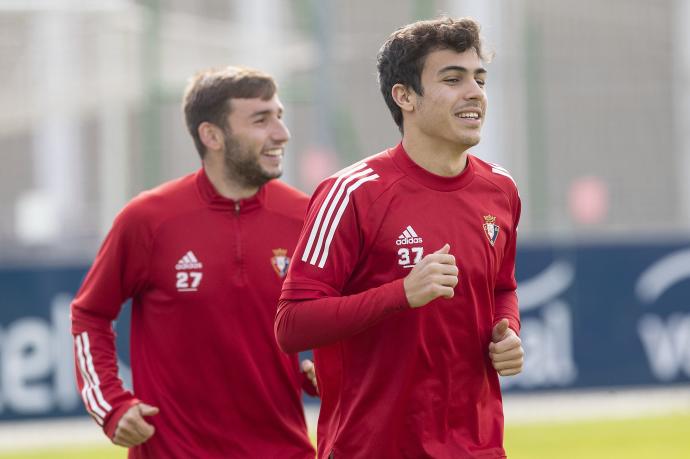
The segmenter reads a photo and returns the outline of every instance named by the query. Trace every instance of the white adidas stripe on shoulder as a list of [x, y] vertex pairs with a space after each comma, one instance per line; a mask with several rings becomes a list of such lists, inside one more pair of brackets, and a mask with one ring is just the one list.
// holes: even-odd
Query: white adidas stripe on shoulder
[[110, 404], [105, 400], [100, 389], [100, 380], [93, 364], [93, 360], [90, 351], [90, 345], [87, 331], [83, 332], [75, 337], [75, 342], [77, 349], [77, 357], [79, 369], [84, 384], [81, 393], [87, 411], [92, 415], [99, 425], [103, 425], [103, 421], [107, 414], [112, 408]]
[[357, 163], [347, 168], [342, 171], [329, 191], [319, 211], [315, 220], [304, 252], [302, 257], [302, 261], [306, 262], [307, 260], [323, 217], [324, 212], [329, 205], [335, 191], [339, 188], [342, 181], [348, 174], [366, 167], [366, 163]]
[[301, 258], [303, 262], [308, 262], [313, 265], [318, 264], [318, 268], [323, 268], [327, 259], [331, 242], [344, 212], [348, 204], [351, 193], [365, 183], [380, 178], [365, 162], [359, 162], [341, 171], [337, 176], [318, 212], [311, 229], [308, 240]]
[[514, 179], [506, 169], [494, 163], [488, 163], [492, 168], [492, 172], [497, 174], [500, 175], [507, 177], [517, 186], [516, 182]]
[[[350, 194], [364, 183], [379, 178], [378, 174], [373, 174], [359, 179], [357, 182], [347, 188], [346, 196], [345, 197], [340, 205], [334, 221], [330, 229], [323, 252], [321, 259], [318, 265], [319, 268], [323, 268], [328, 255], [330, 246], [336, 229], [345, 210], [349, 201]], [[373, 172], [372, 168], [366, 170]]]

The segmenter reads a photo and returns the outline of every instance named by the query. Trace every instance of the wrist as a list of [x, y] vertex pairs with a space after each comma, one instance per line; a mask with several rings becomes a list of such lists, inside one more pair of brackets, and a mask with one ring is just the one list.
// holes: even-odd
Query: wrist
[[409, 288], [408, 287], [408, 278], [406, 277], [402, 279], [401, 286], [402, 291], [401, 300], [401, 304], [404, 309], [410, 308], [414, 308], [413, 303], [411, 296], [408, 292]]
[[110, 440], [114, 437], [119, 421], [126, 412], [133, 406], [141, 402], [137, 398], [133, 398], [122, 404], [113, 410], [105, 420], [103, 427], [103, 431]]

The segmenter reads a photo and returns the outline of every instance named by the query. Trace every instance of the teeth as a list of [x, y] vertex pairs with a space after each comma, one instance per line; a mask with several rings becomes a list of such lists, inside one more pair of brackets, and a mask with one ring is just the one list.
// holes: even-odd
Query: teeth
[[473, 112], [469, 112], [467, 113], [461, 113], [460, 112], [459, 117], [464, 118], [478, 119], [479, 117], [478, 113]]
[[282, 149], [272, 149], [270, 150], [266, 150], [264, 153], [265, 155], [270, 156], [280, 156], [282, 153]]

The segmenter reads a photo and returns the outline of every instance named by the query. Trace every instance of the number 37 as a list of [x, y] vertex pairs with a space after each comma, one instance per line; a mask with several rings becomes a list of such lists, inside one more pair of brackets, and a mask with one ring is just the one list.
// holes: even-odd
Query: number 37
[[[400, 248], [398, 251], [398, 257], [399, 255], [398, 263], [405, 268], [412, 268], [416, 264], [422, 260], [423, 254], [423, 247], [411, 247], [410, 249], [406, 248]], [[411, 259], [411, 252], [412, 252], [413, 259]]]

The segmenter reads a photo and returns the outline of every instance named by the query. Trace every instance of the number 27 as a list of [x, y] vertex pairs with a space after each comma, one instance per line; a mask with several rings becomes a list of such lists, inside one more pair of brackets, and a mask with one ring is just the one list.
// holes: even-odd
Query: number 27
[[[177, 289], [188, 289], [190, 288], [195, 289], [199, 286], [202, 278], [202, 272], [177, 272]], [[191, 277], [192, 281], [190, 286], [189, 278]]]

